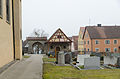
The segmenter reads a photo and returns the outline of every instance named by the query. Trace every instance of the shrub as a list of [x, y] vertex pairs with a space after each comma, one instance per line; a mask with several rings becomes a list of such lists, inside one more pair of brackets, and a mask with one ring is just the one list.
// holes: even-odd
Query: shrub
[[92, 54], [91, 54], [90, 56], [96, 56]]
[[77, 61], [77, 58], [73, 58], [73, 61]]
[[103, 61], [104, 59], [103, 55], [101, 58], [100, 56], [100, 60]]

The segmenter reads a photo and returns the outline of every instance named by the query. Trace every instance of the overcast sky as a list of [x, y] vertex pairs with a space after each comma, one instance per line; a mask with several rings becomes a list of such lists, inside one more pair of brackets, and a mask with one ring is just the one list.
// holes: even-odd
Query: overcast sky
[[90, 25], [96, 25], [99, 23], [101, 23], [103, 25], [120, 25], [120, 0], [22, 0], [22, 19], [23, 37], [24, 41], [27, 35], [28, 37], [32, 32], [34, 28], [44, 29], [49, 35], [50, 36], [59, 28], [61, 28], [65, 33], [68, 36], [78, 35], [79, 31], [79, 28], [82, 27], [89, 25], [89, 21], [90, 23]]

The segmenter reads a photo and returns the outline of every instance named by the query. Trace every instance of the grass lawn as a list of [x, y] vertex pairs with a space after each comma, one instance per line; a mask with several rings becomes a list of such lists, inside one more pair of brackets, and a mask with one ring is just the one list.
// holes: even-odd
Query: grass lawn
[[56, 60], [56, 58], [53, 58], [43, 57], [43, 62], [55, 62]]
[[78, 66], [82, 69], [84, 69], [84, 66]]
[[29, 58], [31, 56], [24, 55], [23, 57], [25, 58]]
[[78, 70], [74, 68], [71, 66], [55, 66], [49, 63], [44, 63], [43, 67], [44, 65], [43, 78], [44, 79], [120, 79], [120, 70], [118, 69], [111, 69], [97, 70]]

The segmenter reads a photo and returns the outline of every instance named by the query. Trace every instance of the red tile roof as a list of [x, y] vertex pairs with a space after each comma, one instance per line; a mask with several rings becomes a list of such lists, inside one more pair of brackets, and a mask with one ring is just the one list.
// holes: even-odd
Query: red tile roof
[[96, 26], [88, 26], [85, 28], [85, 32], [87, 30], [89, 34], [91, 39], [109, 39], [116, 38], [120, 38], [120, 26], [98, 26], [100, 27]]

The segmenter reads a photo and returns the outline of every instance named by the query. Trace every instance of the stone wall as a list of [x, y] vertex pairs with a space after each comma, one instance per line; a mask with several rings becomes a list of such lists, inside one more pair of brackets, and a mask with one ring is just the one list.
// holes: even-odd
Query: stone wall
[[[60, 51], [66, 51], [70, 50], [69, 45], [68, 43], [53, 43], [49, 45], [49, 51], [51, 52], [55, 52], [56, 47], [60, 47]], [[51, 48], [52, 45], [53, 48]], [[65, 45], [66, 48], [64, 48]]]
[[40, 47], [44, 52], [45, 54], [47, 47], [46, 45], [48, 45], [44, 43], [47, 41], [28, 41], [28, 53], [33, 53], [33, 44], [38, 43], [36, 42], [40, 43]]

